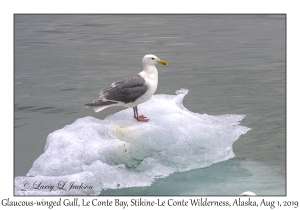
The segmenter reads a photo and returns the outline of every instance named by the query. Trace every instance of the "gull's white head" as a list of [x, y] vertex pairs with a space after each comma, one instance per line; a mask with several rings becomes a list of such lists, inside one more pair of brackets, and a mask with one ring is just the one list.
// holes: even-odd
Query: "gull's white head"
[[150, 54], [146, 55], [143, 58], [142, 62], [143, 66], [147, 65], [151, 65], [153, 66], [158, 63], [160, 64], [167, 65], [167, 62], [158, 58], [157, 56]]

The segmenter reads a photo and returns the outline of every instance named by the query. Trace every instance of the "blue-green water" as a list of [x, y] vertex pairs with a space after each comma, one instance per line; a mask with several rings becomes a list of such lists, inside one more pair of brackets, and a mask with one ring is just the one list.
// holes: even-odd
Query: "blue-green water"
[[82, 117], [91, 116], [102, 119], [124, 108], [110, 108], [98, 113], [83, 108], [83, 104], [96, 98], [100, 90], [118, 79], [136, 74], [142, 70], [141, 62], [143, 55], [151, 53], [169, 62], [165, 67], [158, 66], [159, 78], [157, 94], [172, 94], [180, 88], [190, 89], [183, 102], [185, 107], [194, 112], [211, 115], [242, 114], [246, 115], [241, 124], [252, 129], [233, 143], [234, 158], [205, 168], [179, 173], [175, 173], [167, 177], [158, 179], [149, 187], [137, 187], [103, 191], [100, 195], [235, 195], [249, 190], [261, 195], [286, 195], [286, 132], [285, 19], [285, 15], [15, 15], [15, 49], [14, 53], [15, 71], [14, 75], [15, 131], [14, 148], [15, 176], [25, 176], [36, 159], [42, 154], [48, 134], [67, 125]]

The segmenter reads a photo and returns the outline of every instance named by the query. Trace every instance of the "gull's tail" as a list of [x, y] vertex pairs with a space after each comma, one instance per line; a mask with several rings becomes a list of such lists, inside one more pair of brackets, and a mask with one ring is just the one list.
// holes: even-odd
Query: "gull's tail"
[[119, 104], [117, 102], [111, 101], [107, 101], [98, 100], [91, 102], [84, 105], [85, 108], [92, 107], [95, 112], [98, 112], [106, 108], [114, 106], [118, 106]]

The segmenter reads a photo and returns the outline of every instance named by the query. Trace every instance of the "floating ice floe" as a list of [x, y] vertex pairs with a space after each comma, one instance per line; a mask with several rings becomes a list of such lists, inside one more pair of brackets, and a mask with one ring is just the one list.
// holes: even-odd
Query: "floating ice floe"
[[34, 162], [32, 167], [26, 176], [15, 177], [15, 195], [99, 195], [103, 189], [109, 189], [149, 186], [158, 178], [163, 178], [175, 172], [182, 172], [209, 166], [214, 163], [227, 160], [233, 157], [232, 145], [239, 137], [251, 129], [239, 124], [245, 115], [230, 115], [212, 116], [205, 114], [192, 113], [183, 106], [182, 101], [188, 90], [181, 89], [176, 91], [176, 95], [155, 95], [148, 101], [139, 105], [139, 113], [147, 116], [151, 120], [146, 123], [136, 121], [133, 117], [133, 110], [129, 108], [109, 116], [103, 120], [90, 117], [80, 118], [73, 123], [51, 133], [48, 137], [43, 154]]

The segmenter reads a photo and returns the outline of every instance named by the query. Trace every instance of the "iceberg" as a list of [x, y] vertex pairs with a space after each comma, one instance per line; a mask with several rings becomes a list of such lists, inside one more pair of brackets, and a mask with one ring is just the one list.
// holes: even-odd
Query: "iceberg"
[[103, 189], [111, 189], [150, 186], [156, 179], [166, 177], [173, 173], [188, 171], [194, 169], [207, 167], [215, 163], [227, 160], [235, 156], [231, 147], [238, 137], [251, 129], [238, 124], [246, 115], [227, 115], [213, 116], [191, 112], [184, 107], [182, 101], [189, 90], [181, 89], [176, 91], [176, 95], [161, 94], [152, 96], [152, 98], [138, 107], [141, 114], [145, 114], [150, 120], [146, 123], [136, 121], [133, 117], [133, 112], [131, 108], [126, 109], [107, 117], [103, 120], [88, 116], [77, 120], [73, 123], [48, 135], [43, 154], [35, 160], [32, 167], [26, 176], [15, 177], [15, 195], [99, 195]]

